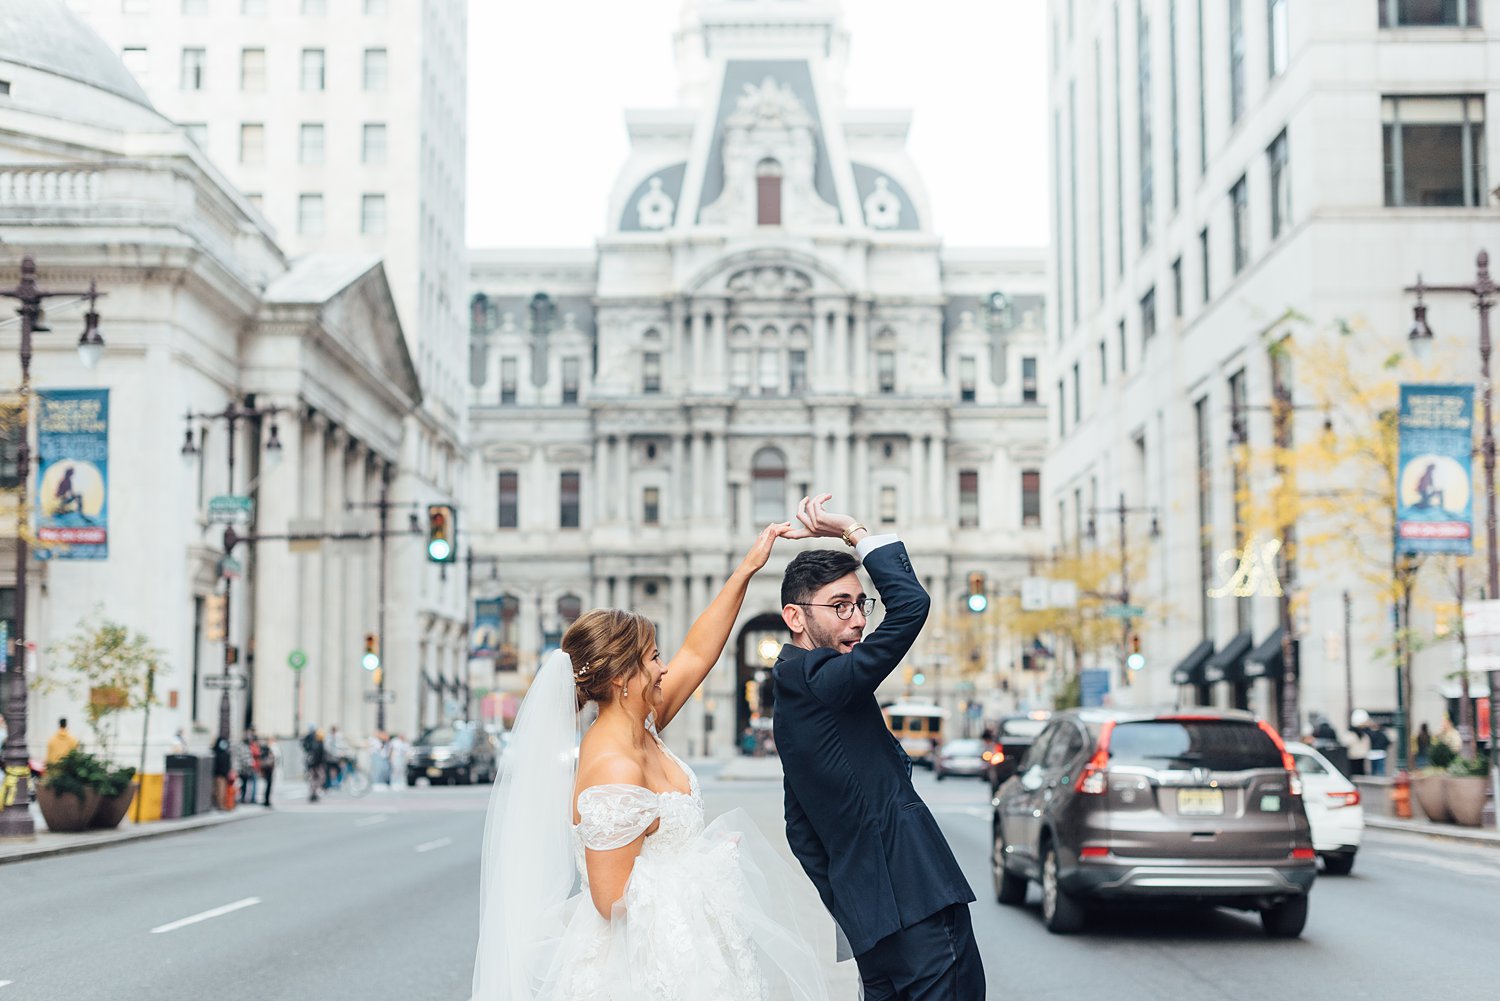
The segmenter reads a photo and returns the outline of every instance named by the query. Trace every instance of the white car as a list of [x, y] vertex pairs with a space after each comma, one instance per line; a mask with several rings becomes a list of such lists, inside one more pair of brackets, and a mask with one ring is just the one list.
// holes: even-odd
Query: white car
[[1310, 825], [1315, 850], [1323, 860], [1327, 873], [1335, 875], [1347, 875], [1351, 872], [1364, 829], [1364, 812], [1358, 788], [1326, 758], [1312, 747], [1298, 742], [1287, 742], [1286, 749], [1293, 757], [1304, 787], [1304, 805]]

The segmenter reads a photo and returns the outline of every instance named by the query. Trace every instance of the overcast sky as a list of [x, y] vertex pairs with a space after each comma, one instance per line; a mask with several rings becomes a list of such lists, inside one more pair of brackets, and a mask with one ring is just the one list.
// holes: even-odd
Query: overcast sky
[[[469, 246], [589, 246], [603, 231], [606, 200], [626, 152], [624, 109], [675, 106], [676, 80], [672, 41], [684, 0], [470, 0], [468, 236]], [[935, 228], [950, 245], [1042, 245], [1048, 238], [1044, 0], [843, 0], [852, 41], [846, 92], [852, 107], [907, 107], [914, 112], [909, 147], [931, 195]]]

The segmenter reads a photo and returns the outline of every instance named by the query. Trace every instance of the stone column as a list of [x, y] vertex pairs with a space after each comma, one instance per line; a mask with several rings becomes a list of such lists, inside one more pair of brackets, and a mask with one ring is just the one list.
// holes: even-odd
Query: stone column
[[809, 388], [819, 390], [826, 388], [828, 381], [828, 374], [832, 364], [829, 328], [829, 312], [825, 304], [815, 301], [812, 333], [811, 356], [809, 360]]
[[[255, 602], [248, 632], [255, 654], [254, 688], [255, 722], [270, 732], [285, 733], [292, 727], [293, 679], [285, 658], [300, 643], [300, 598], [296, 562], [286, 542], [270, 541], [257, 544], [253, 551], [254, 581], [249, 593]], [[262, 462], [262, 479], [256, 492], [257, 530], [269, 534], [285, 533], [289, 522], [297, 516], [301, 498], [302, 461], [300, 454], [303, 434], [299, 419], [283, 420], [283, 463], [276, 469], [267, 471]], [[246, 437], [251, 448], [260, 448], [253, 430]]]
[[610, 498], [608, 465], [609, 451], [613, 438], [597, 434], [594, 440], [594, 459], [593, 482], [589, 488], [592, 496], [595, 525], [610, 522]]
[[611, 578], [611, 606], [615, 608], [624, 608], [628, 607], [629, 596], [628, 577], [622, 573]]
[[689, 512], [690, 471], [686, 468], [687, 462], [687, 453], [685, 439], [681, 434], [674, 432], [671, 437], [671, 457], [670, 496], [667, 500], [663, 519], [665, 524], [681, 524]]
[[[339, 705], [342, 679], [352, 663], [343, 650], [345, 638], [351, 633], [345, 612], [344, 587], [349, 571], [345, 542], [325, 543], [324, 568], [321, 596], [323, 607], [323, 631], [321, 637], [321, 651], [312, 665], [315, 669], [304, 682], [305, 713], [304, 720], [322, 726], [333, 719]], [[342, 531], [348, 522], [344, 507], [346, 497], [349, 438], [344, 430], [334, 427], [327, 436], [323, 474], [325, 484], [323, 514], [325, 525], [330, 531]], [[315, 699], [311, 683], [315, 678], [318, 682]]]
[[703, 435], [692, 433], [688, 439], [690, 454], [690, 465], [689, 488], [687, 496], [687, 511], [703, 510], [706, 503], [706, 461]]
[[713, 514], [717, 519], [726, 520], [729, 514], [727, 500], [728, 460], [726, 435], [721, 432], [712, 435], [710, 450], [711, 457], [710, 466], [713, 481], [710, 493], [713, 499]]
[[[341, 663], [349, 665], [351, 669], [342, 671], [338, 703], [333, 708], [334, 716], [320, 724], [338, 723], [346, 734], [352, 734], [363, 720], [362, 693], [367, 683], [364, 671], [358, 668], [359, 656], [363, 648], [362, 635], [376, 630], [375, 610], [368, 596], [374, 573], [373, 547], [364, 542], [351, 542], [347, 561], [344, 593], [346, 633], [340, 645]], [[369, 449], [363, 443], [353, 442], [346, 454], [345, 479], [345, 494], [347, 501], [357, 505], [347, 516], [350, 526], [373, 527], [374, 515], [361, 507], [368, 498], [366, 492]]]
[[924, 475], [924, 443], [921, 437], [914, 434], [909, 437], [909, 444], [911, 467], [910, 509], [913, 520], [926, 516], [926, 482]]
[[703, 366], [703, 324], [701, 311], [690, 299], [683, 304], [686, 353], [686, 380], [684, 388], [687, 393], [695, 392], [701, 381]]
[[[300, 592], [299, 648], [307, 655], [308, 662], [301, 675], [301, 720], [314, 719], [312, 712], [318, 702], [316, 683], [331, 665], [325, 662], [323, 646], [334, 624], [326, 619], [327, 611], [324, 595], [330, 543], [324, 542], [315, 550], [295, 556]], [[324, 531], [333, 530], [326, 512], [329, 423], [321, 414], [312, 413], [303, 421], [300, 512], [303, 518], [320, 522]], [[289, 720], [287, 729], [275, 732], [291, 733]]]
[[840, 502], [835, 504], [835, 510], [850, 510], [849, 504], [853, 500], [850, 473], [850, 457], [849, 436], [845, 433], [841, 432], [835, 435], [833, 446], [833, 464], [834, 472], [829, 490]]
[[669, 304], [669, 318], [670, 330], [668, 344], [672, 381], [680, 393], [686, 386], [691, 372], [690, 346], [687, 341], [686, 310], [684, 302], [674, 297]]
[[928, 511], [933, 518], [940, 519], [944, 516], [946, 507], [947, 479], [946, 446], [941, 437], [927, 438], [928, 453], [927, 460], [927, 472], [930, 490]]
[[687, 580], [681, 574], [673, 573], [670, 578], [670, 608], [668, 628], [670, 641], [674, 650], [681, 649], [684, 643], [688, 627], [691, 623], [690, 612], [687, 606], [688, 599], [687, 595], [688, 585]]
[[853, 483], [850, 501], [850, 510], [860, 512], [855, 516], [873, 520], [879, 517], [873, 507], [869, 481], [870, 462], [868, 434], [859, 433], [854, 436], [854, 453], [852, 475]]
[[629, 456], [629, 435], [621, 435], [616, 441], [615, 460], [612, 480], [607, 484], [610, 494], [615, 498], [616, 514], [617, 520], [622, 523], [629, 523], [631, 519], [632, 499], [630, 495]]
[[866, 395], [871, 391], [869, 375], [871, 366], [868, 326], [868, 304], [857, 300], [853, 306], [853, 383], [855, 394]]

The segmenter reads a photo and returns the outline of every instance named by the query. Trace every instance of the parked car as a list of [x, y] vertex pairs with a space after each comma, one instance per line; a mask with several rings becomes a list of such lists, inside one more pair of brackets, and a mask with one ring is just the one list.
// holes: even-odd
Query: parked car
[[986, 749], [984, 741], [971, 738], [961, 738], [941, 744], [934, 756], [933, 769], [935, 779], [939, 781], [950, 775], [985, 778], [988, 765], [983, 755]]
[[1248, 713], [1195, 708], [1188, 712], [1070, 710], [1054, 717], [994, 798], [992, 868], [997, 901], [1010, 906], [1024, 903], [1029, 880], [1042, 884], [1042, 918], [1050, 932], [1078, 931], [1090, 907], [1113, 901], [1151, 901], [1171, 905], [1207, 904], [1259, 911], [1264, 930], [1273, 937], [1297, 937], [1304, 929], [1317, 863], [1300, 780], [1293, 759], [1274, 730]]
[[418, 778], [426, 776], [433, 784], [468, 784], [472, 782], [493, 782], [498, 772], [499, 746], [495, 736], [469, 723], [457, 722], [427, 729], [415, 742], [407, 764], [406, 781], [408, 786], [415, 785]]
[[1287, 744], [1304, 786], [1304, 804], [1311, 829], [1314, 848], [1329, 874], [1347, 875], [1351, 872], [1365, 826], [1361, 794], [1355, 785], [1339, 771], [1332, 760], [1307, 744], [1293, 742]]
[[1047, 711], [1037, 711], [1029, 714], [1004, 717], [994, 727], [995, 740], [984, 756], [992, 792], [998, 790], [1005, 780], [1015, 773], [1018, 764], [1037, 736], [1045, 729], [1051, 713]]

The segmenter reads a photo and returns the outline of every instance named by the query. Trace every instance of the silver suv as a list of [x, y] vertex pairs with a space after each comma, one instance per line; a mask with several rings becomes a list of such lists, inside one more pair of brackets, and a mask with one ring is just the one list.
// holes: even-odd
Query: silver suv
[[1022, 905], [1031, 879], [1041, 883], [1043, 920], [1050, 931], [1064, 933], [1081, 929], [1090, 904], [1121, 900], [1210, 904], [1259, 911], [1265, 932], [1274, 937], [1297, 937], [1303, 929], [1317, 865], [1297, 771], [1274, 729], [1248, 713], [1195, 708], [1188, 711], [1141, 711], [1071, 710], [1055, 717], [993, 799], [993, 877], [999, 903]]

